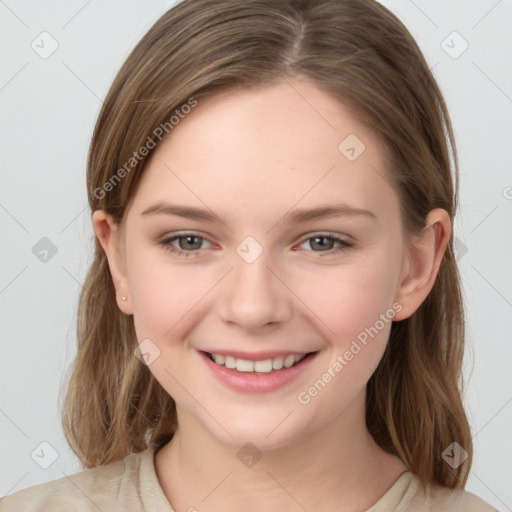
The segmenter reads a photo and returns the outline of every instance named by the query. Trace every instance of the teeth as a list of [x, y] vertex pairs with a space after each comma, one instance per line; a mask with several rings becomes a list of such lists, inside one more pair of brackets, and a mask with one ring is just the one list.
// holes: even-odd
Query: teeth
[[269, 373], [273, 368], [272, 360], [270, 359], [266, 359], [268, 360], [260, 361], [255, 361], [254, 364], [254, 370], [255, 372], [264, 373]]
[[221, 365], [225, 363], [225, 357], [222, 355], [215, 354], [214, 359], [217, 364], [221, 364]]
[[254, 361], [240, 359], [236, 359], [236, 369], [241, 372], [253, 372], [254, 370]]
[[276, 358], [257, 361], [238, 359], [232, 356], [225, 356], [218, 354], [211, 354], [210, 357], [216, 363], [230, 369], [235, 369], [240, 372], [244, 372], [269, 373], [274, 370], [279, 370], [283, 368], [289, 368], [303, 359], [306, 356], [302, 354], [293, 354], [286, 357], [281, 356]]
[[295, 362], [295, 356], [293, 355], [288, 355], [284, 360], [284, 365], [286, 368], [290, 368]]
[[275, 370], [280, 370], [283, 366], [284, 362], [284, 358], [282, 357], [277, 357], [272, 360], [272, 368]]

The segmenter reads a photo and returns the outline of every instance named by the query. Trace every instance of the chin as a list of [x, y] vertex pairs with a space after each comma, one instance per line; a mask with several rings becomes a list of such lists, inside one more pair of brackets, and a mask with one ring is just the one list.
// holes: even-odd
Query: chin
[[208, 429], [211, 435], [216, 438], [219, 442], [235, 448], [238, 450], [249, 444], [253, 445], [262, 452], [279, 449], [298, 441], [305, 433], [306, 429], [301, 427], [297, 422], [296, 411], [293, 411], [287, 418], [285, 414], [272, 414], [265, 418], [261, 415], [254, 415], [252, 419], [248, 416], [242, 416], [239, 421], [234, 421], [232, 417], [222, 423], [223, 428], [215, 422], [209, 422]]

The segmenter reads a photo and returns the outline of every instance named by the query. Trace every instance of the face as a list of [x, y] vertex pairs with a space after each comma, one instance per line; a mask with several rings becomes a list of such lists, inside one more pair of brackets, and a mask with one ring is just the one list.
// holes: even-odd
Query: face
[[[362, 403], [366, 384], [383, 355], [393, 320], [401, 319], [400, 287], [407, 269], [398, 198], [384, 164], [384, 149], [372, 132], [356, 120], [345, 106], [310, 83], [299, 81], [236, 91], [204, 99], [155, 150], [128, 211], [122, 231], [124, 250], [118, 277], [126, 286], [128, 300], [121, 305], [125, 313], [133, 314], [138, 341], [150, 355], [150, 371], [176, 402], [180, 424], [196, 425], [222, 442], [238, 446], [250, 441], [261, 449], [281, 446], [346, 420], [355, 402]], [[294, 367], [278, 369], [280, 365], [298, 360]], [[206, 354], [216, 354], [219, 365]]]

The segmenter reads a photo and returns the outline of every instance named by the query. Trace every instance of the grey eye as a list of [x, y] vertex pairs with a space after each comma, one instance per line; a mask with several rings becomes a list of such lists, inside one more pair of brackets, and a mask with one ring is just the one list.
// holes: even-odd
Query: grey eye
[[[173, 239], [179, 241], [179, 248], [185, 250], [195, 250], [200, 249], [203, 242], [203, 238], [193, 235], [187, 235], [183, 236], [179, 236]], [[183, 239], [186, 241], [182, 244]], [[196, 240], [194, 243], [194, 239]]]

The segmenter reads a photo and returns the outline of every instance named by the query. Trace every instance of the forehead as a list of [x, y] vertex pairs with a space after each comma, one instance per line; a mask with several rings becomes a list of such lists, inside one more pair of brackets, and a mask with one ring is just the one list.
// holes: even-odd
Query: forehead
[[[319, 153], [326, 150], [337, 155], [339, 143], [350, 134], [373, 145], [378, 142], [370, 131], [351, 111], [346, 105], [320, 89], [310, 81], [287, 79], [273, 85], [260, 85], [245, 89], [239, 88], [226, 90], [216, 95], [200, 99], [191, 114], [185, 117], [173, 131], [165, 147], [178, 157], [181, 149], [187, 150], [192, 133], [196, 143], [208, 152], [212, 151], [219, 157], [247, 156], [257, 152], [259, 158], [271, 157], [276, 154], [300, 161], [308, 154], [313, 160], [319, 158]], [[235, 146], [235, 142], [241, 142], [243, 146]], [[307, 139], [309, 144], [302, 144]]]
[[133, 204], [139, 213], [156, 202], [174, 198], [203, 208], [206, 203], [221, 214], [226, 208], [235, 211], [252, 210], [262, 218], [269, 212], [269, 220], [296, 203], [303, 208], [321, 202], [343, 202], [367, 209], [389, 209], [397, 201], [385, 168], [385, 149], [379, 139], [341, 102], [307, 81], [287, 80], [279, 84], [224, 91], [220, 94], [198, 100], [198, 104], [173, 130], [169, 137], [158, 145], [145, 171]]

